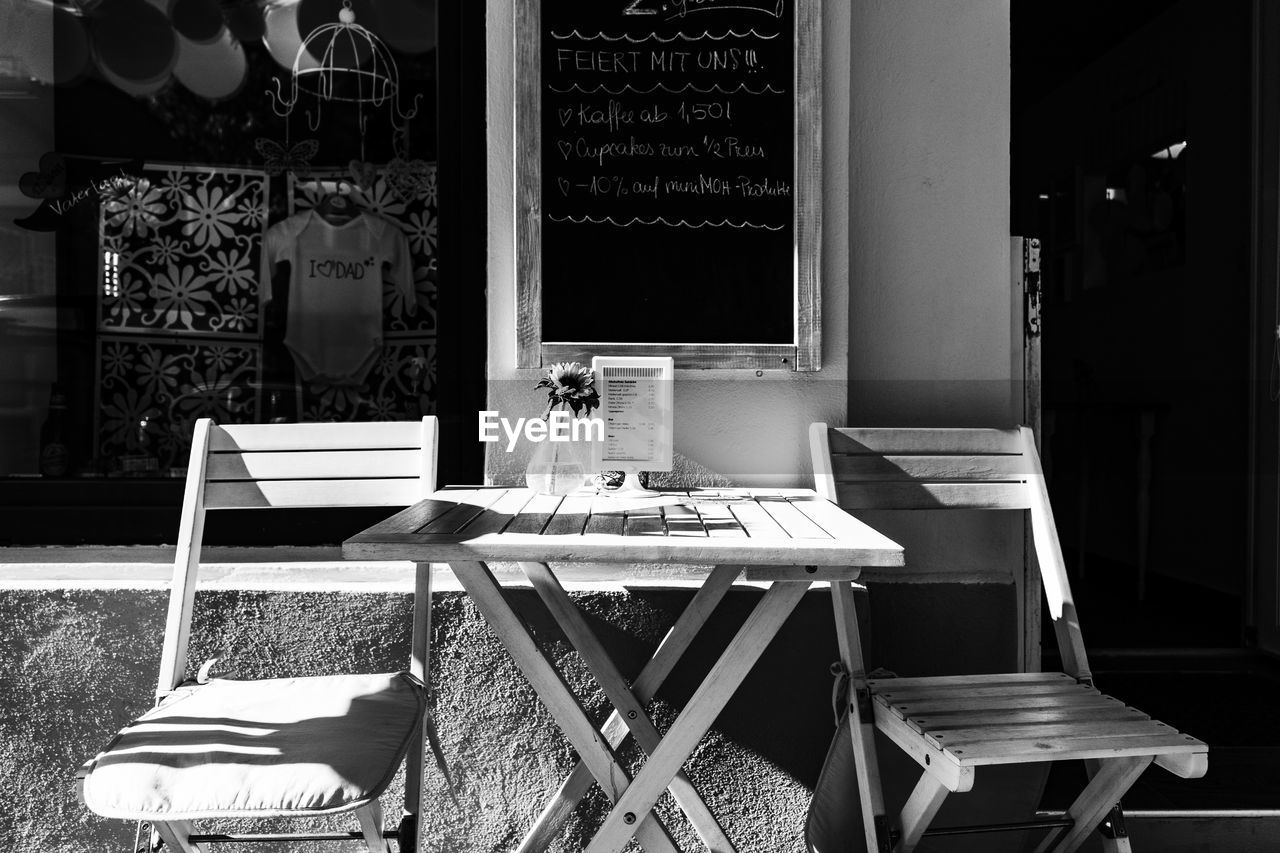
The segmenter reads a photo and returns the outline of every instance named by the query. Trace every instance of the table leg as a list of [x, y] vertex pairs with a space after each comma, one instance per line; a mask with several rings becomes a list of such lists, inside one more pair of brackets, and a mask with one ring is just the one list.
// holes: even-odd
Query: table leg
[[404, 811], [405, 819], [413, 819], [414, 851], [424, 850], [422, 842], [423, 821], [419, 820], [421, 813], [421, 782], [426, 751], [428, 719], [431, 713], [430, 674], [429, 658], [430, 652], [432, 591], [431, 565], [427, 563], [416, 563], [411, 645], [410, 673], [428, 686], [426, 709], [415, 744], [410, 749], [406, 764], [406, 773]]
[[[654, 655], [632, 685], [632, 691], [642, 703], [650, 701], [683, 655], [742, 570], [742, 566], [722, 565], [714, 568], [665, 637]], [[542, 813], [516, 853], [542, 853], [560, 833], [568, 819], [593, 782], [593, 777], [584, 762], [579, 761]], [[621, 715], [616, 710], [611, 713], [602, 730], [610, 746], [616, 748], [624, 741], [628, 732]]]
[[809, 587], [808, 583], [776, 582], [769, 589], [694, 694], [658, 747], [650, 756], [632, 784], [622, 793], [585, 853], [620, 853], [632, 836], [637, 819], [649, 814], [654, 804], [714, 721]]
[[[521, 568], [599, 684], [617, 713], [622, 712], [624, 725], [635, 738], [637, 743], [646, 754], [651, 754], [659, 745], [662, 737], [644, 710], [645, 702], [637, 697], [563, 587], [545, 563], [519, 563]], [[679, 770], [669, 785], [673, 798], [688, 817], [699, 837], [712, 853], [737, 853], [717, 820], [685, 773]]]
[[874, 710], [868, 683], [852, 584], [846, 580], [831, 583], [834, 616], [841, 662], [848, 676], [848, 696], [849, 712], [847, 720], [855, 761], [855, 769], [867, 851], [882, 851], [881, 828], [886, 814], [875, 742]]
[[[524, 624], [506, 601], [499, 585], [486, 565], [480, 562], [460, 562], [451, 564], [454, 574], [532, 686], [582, 760], [586, 763], [611, 802], [616, 802], [632, 782], [612, 749], [595, 728], [574, 694], [539, 649]], [[634, 833], [647, 853], [678, 853], [678, 849], [657, 817], [647, 813]]]

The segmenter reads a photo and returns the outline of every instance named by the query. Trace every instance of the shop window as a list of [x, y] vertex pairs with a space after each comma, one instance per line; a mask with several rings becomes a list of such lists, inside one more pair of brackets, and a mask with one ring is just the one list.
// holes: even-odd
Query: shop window
[[0, 544], [63, 541], [53, 508], [92, 507], [90, 514], [121, 523], [86, 521], [78, 538], [90, 542], [171, 540], [193, 423], [200, 416], [226, 423], [412, 419], [435, 412], [438, 341], [437, 26], [435, 2], [311, 0], [291, 4], [213, 3], [201, 30], [149, 3], [0, 0], [0, 176], [0, 512]]

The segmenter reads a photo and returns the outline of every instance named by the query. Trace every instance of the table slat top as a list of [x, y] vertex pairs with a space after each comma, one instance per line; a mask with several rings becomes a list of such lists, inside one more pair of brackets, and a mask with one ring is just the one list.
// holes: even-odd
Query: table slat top
[[710, 489], [664, 492], [654, 497], [619, 497], [589, 493], [562, 497], [535, 493], [527, 488], [443, 488], [427, 498], [344, 542], [343, 553], [348, 558], [445, 562], [479, 560], [712, 563], [741, 563], [745, 565], [902, 566], [902, 547], [807, 489]]

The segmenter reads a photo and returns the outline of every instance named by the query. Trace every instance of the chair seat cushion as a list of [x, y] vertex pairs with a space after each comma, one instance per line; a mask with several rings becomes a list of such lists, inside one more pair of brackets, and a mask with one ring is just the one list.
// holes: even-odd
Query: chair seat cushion
[[1014, 673], [1003, 674], [871, 680], [877, 726], [896, 740], [905, 739], [918, 743], [921, 755], [932, 755], [961, 767], [966, 766], [1145, 755], [1158, 756], [1204, 756], [1208, 746], [1064, 673]]
[[358, 808], [380, 795], [390, 782], [408, 748], [426, 707], [423, 684], [406, 673], [239, 681], [219, 680], [180, 693], [123, 729], [93, 762], [82, 789], [87, 806], [100, 815], [126, 819], [173, 820], [219, 817], [265, 817], [332, 813]]

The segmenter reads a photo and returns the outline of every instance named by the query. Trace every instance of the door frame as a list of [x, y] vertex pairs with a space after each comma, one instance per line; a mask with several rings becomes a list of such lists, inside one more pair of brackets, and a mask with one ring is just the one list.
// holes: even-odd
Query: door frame
[[487, 253], [486, 73], [485, 2], [438, 3], [438, 120], [439, 266], [438, 311], [441, 321], [437, 339], [437, 414], [441, 420], [438, 482], [442, 484], [479, 484], [483, 481], [484, 446], [475, 440], [475, 417], [485, 408], [487, 349], [487, 317], [485, 292]]
[[[1010, 245], [1011, 280], [1011, 375], [1014, 381], [1010, 396], [1013, 420], [1032, 429], [1037, 451], [1042, 453], [1041, 282], [1040, 264], [1042, 242], [1036, 237], [1013, 236]], [[1019, 602], [1018, 633], [1020, 638], [1019, 667], [1022, 671], [1039, 671], [1041, 667], [1042, 584], [1039, 572], [1033, 561], [1032, 536], [1029, 519], [1024, 522], [1023, 569], [1021, 576], [1015, 578], [1015, 594]]]
[[1280, 476], [1280, 403], [1276, 399], [1280, 368], [1280, 230], [1280, 10], [1270, 3], [1254, 0], [1252, 6], [1253, 36], [1251, 73], [1253, 88], [1252, 168], [1253, 200], [1251, 222], [1253, 254], [1251, 261], [1250, 382], [1249, 574], [1244, 597], [1246, 643], [1280, 655]]

